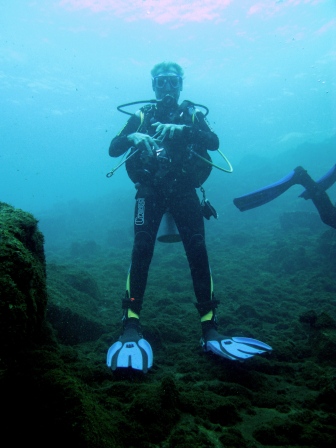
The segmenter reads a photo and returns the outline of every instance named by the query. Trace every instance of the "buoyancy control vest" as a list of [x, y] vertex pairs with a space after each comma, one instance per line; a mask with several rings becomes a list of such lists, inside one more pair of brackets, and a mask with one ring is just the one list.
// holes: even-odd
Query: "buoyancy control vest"
[[[153, 149], [153, 156], [140, 149], [133, 147], [131, 149], [126, 162], [126, 169], [129, 177], [135, 183], [157, 186], [178, 183], [196, 188], [200, 187], [210, 175], [212, 169], [211, 158], [207, 151], [196, 143], [189, 144], [181, 140], [174, 141], [164, 140], [158, 144], [160, 148], [157, 152]], [[156, 128], [151, 126], [154, 122], [181, 124], [189, 126], [197, 126], [198, 119], [195, 105], [189, 101], [183, 101], [180, 106], [168, 107], [171, 105], [152, 104], [148, 104], [140, 109], [140, 124], [137, 131], [143, 133], [153, 136]]]

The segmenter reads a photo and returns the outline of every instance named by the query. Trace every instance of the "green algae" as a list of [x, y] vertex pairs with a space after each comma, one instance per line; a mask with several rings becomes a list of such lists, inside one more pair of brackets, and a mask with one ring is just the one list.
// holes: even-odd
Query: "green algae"
[[[200, 330], [187, 264], [180, 246], [168, 249], [159, 246], [149, 280], [142, 317], [143, 333], [154, 349], [154, 366], [148, 373], [121, 371], [113, 373], [105, 366], [106, 351], [119, 335], [121, 327], [121, 306], [128, 260], [124, 250], [115, 248], [112, 261], [110, 253], [81, 258], [84, 249], [72, 243], [68, 252], [49, 253], [45, 264], [42, 235], [38, 232], [38, 223], [32, 216], [3, 204], [0, 210], [1, 282], [1, 298], [8, 308], [0, 308], [2, 323], [17, 322], [2, 329], [4, 337], [13, 341], [1, 371], [2, 406], [5, 411], [3, 437], [11, 437], [11, 443], [32, 443], [37, 447], [45, 447], [47, 439], [56, 444], [68, 443], [81, 448], [128, 448], [223, 447], [255, 448], [280, 446], [295, 447], [334, 446], [335, 432], [334, 334], [335, 309], [333, 299], [335, 283], [332, 273], [334, 262], [320, 248], [321, 237], [325, 248], [325, 237], [305, 236], [306, 250], [290, 250], [292, 268], [287, 264], [280, 245], [288, 248], [299, 243], [301, 236], [281, 233], [275, 243], [273, 233], [266, 230], [241, 230], [250, 238], [232, 238], [234, 246], [218, 239], [209, 240], [217, 295], [221, 302], [218, 312], [219, 326], [229, 333], [257, 337], [270, 343], [275, 348], [271, 356], [255, 358], [245, 363], [234, 363], [203, 352], [199, 344]], [[22, 430], [13, 434], [10, 428], [14, 421]], [[22, 345], [28, 334], [38, 336], [29, 338], [30, 344]], [[311, 263], [303, 266], [308, 257]]]

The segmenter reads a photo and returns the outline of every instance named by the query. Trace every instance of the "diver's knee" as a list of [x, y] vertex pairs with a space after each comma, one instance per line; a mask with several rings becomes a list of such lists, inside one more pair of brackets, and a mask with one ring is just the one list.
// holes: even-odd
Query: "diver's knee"
[[153, 253], [154, 247], [155, 242], [151, 236], [148, 232], [138, 232], [135, 236], [134, 240], [133, 251], [139, 253], [140, 253], [144, 256], [149, 255]]
[[202, 257], [202, 253], [206, 252], [206, 248], [204, 236], [201, 234], [196, 234], [191, 237], [188, 245], [185, 251], [191, 255], [198, 256]]
[[203, 235], [201, 234], [194, 234], [190, 239], [189, 246], [191, 247], [202, 246], [204, 245], [205, 247], [205, 240]]

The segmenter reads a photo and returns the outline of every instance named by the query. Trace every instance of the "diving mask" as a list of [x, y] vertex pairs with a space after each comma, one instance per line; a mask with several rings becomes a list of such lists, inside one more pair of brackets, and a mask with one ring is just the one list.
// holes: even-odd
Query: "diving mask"
[[182, 87], [182, 78], [179, 76], [174, 75], [172, 76], [157, 76], [153, 78], [153, 88], [156, 89], [164, 89], [167, 83], [169, 83], [171, 88], [173, 89], [177, 89]]

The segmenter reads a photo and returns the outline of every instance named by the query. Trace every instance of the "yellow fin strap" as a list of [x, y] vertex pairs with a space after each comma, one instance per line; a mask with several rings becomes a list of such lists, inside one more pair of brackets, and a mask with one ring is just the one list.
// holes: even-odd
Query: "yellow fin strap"
[[201, 322], [203, 322], [211, 320], [213, 317], [213, 312], [212, 310], [205, 315], [201, 317]]
[[139, 319], [139, 315], [135, 313], [130, 309], [128, 307], [127, 313], [127, 317], [130, 318], [135, 318]]

